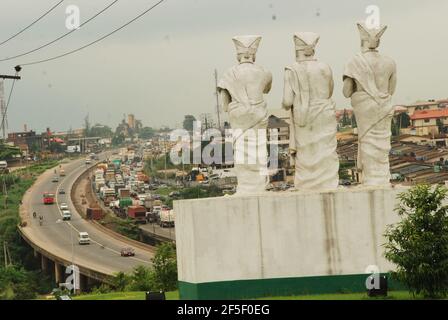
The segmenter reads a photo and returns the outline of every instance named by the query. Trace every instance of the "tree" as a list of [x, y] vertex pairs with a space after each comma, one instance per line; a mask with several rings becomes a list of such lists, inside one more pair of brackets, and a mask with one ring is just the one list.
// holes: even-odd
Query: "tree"
[[59, 143], [55, 142], [50, 142], [49, 146], [49, 150], [53, 153], [60, 153], [64, 152], [64, 146]]
[[396, 265], [396, 271], [392, 272], [392, 276], [402, 283], [406, 285], [413, 294], [422, 294], [426, 297], [432, 298], [445, 297], [448, 291], [448, 207], [442, 203], [446, 197], [448, 190], [442, 186], [432, 187], [428, 185], [419, 185], [398, 196], [400, 202], [397, 211], [402, 220], [394, 226], [389, 226], [385, 234], [387, 240], [385, 257]]
[[4, 268], [0, 268], [0, 300], [15, 300], [34, 299], [36, 295], [37, 287], [36, 279], [31, 272], [29, 272], [21, 268], [13, 266], [9, 266]]
[[444, 125], [441, 119], [438, 118], [436, 121], [436, 124], [438, 128], [438, 130], [440, 134], [444, 133], [445, 129], [444, 131]]
[[154, 285], [155, 289], [166, 291], [171, 291], [177, 289], [177, 270], [176, 251], [174, 245], [170, 243], [164, 243], [158, 246], [154, 258], [152, 259], [153, 265], [153, 273]]
[[406, 112], [401, 112], [397, 117], [397, 122], [399, 126], [400, 130], [402, 128], [407, 128], [410, 126], [411, 122], [411, 120], [409, 116]]
[[341, 121], [341, 124], [344, 128], [345, 127], [351, 124], [351, 121], [350, 120], [346, 109], [344, 109], [343, 114]]
[[111, 286], [117, 291], [124, 291], [127, 286], [131, 283], [131, 277], [123, 272], [117, 272], [113, 278], [111, 278]]
[[125, 137], [123, 133], [121, 133], [114, 135], [114, 137], [112, 139], [112, 145], [116, 146], [121, 144], [125, 141]]
[[154, 287], [154, 274], [151, 269], [141, 265], [136, 267], [135, 267], [131, 276], [132, 284], [128, 287], [132, 291], [150, 291], [155, 290]]
[[183, 128], [188, 131], [191, 132], [193, 131], [193, 124], [196, 120], [196, 118], [194, 116], [190, 115], [185, 115], [185, 117], [183, 123]]
[[85, 134], [89, 137], [94, 137], [109, 138], [113, 136], [113, 132], [111, 128], [105, 125], [97, 124], [93, 125], [87, 133]]
[[139, 134], [139, 138], [144, 139], [149, 139], [153, 137], [155, 133], [155, 130], [153, 128], [149, 127], [144, 127], [140, 129]]
[[0, 143], [0, 160], [7, 160], [12, 158], [15, 156], [21, 155], [21, 152], [19, 148], [5, 144], [1, 142]]
[[355, 114], [353, 111], [351, 118], [351, 124], [352, 128], [357, 128], [357, 123]]
[[398, 136], [400, 135], [400, 131], [399, 126], [394, 119], [391, 123], [391, 128], [392, 136]]

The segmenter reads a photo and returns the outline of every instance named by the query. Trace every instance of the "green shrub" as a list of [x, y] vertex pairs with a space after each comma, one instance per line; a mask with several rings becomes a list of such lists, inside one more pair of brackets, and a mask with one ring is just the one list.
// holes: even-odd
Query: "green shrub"
[[404, 193], [400, 194], [398, 198], [400, 202], [396, 210], [402, 219], [398, 224], [389, 227], [385, 235], [387, 240], [385, 257], [396, 265], [396, 271], [391, 275], [407, 286], [412, 294], [421, 294], [428, 298], [436, 298], [445, 297], [448, 292], [448, 208], [444, 203], [448, 190], [441, 186], [433, 187], [426, 185], [419, 185]]

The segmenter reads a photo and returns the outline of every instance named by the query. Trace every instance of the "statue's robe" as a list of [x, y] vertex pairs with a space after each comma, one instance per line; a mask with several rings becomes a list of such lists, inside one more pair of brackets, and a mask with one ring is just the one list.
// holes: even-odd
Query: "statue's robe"
[[290, 149], [296, 153], [295, 160], [295, 188], [303, 190], [315, 190], [334, 189], [338, 187], [339, 181], [338, 170], [339, 172], [339, 160], [336, 152], [337, 146], [337, 141], [336, 137], [337, 129], [337, 125], [335, 113], [335, 102], [331, 99], [314, 99], [310, 97], [310, 85], [305, 63], [296, 63], [285, 69], [292, 75], [292, 79], [286, 83], [294, 93], [294, 102], [291, 111]]
[[390, 94], [381, 92], [376, 85], [374, 72], [363, 54], [358, 54], [349, 63], [346, 67], [344, 74], [344, 78], [349, 77], [356, 80], [363, 87], [352, 95], [351, 102], [355, 113], [358, 130], [358, 167], [362, 173], [362, 184], [373, 186], [389, 185], [391, 180], [389, 161], [389, 153], [391, 149], [391, 123], [394, 111]]
[[[238, 181], [237, 190], [237, 194], [257, 194], [265, 191], [268, 182], [267, 165], [267, 145], [266, 141], [267, 119], [267, 105], [264, 99], [259, 101], [255, 101], [249, 97], [246, 88], [246, 84], [240, 79], [238, 66], [235, 66], [226, 72], [218, 84], [218, 89], [224, 89], [228, 91], [232, 100], [228, 108], [229, 119], [233, 134], [234, 168]], [[254, 65], [254, 73], [261, 81], [266, 81], [266, 86], [271, 86], [266, 79], [270, 78], [267, 73], [260, 67]], [[258, 134], [265, 132], [261, 136]]]

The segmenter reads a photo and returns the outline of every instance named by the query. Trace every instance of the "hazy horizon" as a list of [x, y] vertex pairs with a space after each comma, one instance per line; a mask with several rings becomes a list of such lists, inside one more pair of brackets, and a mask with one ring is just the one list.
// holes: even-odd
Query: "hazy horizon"
[[[216, 101], [214, 90], [214, 68], [220, 74], [236, 63], [232, 37], [238, 34], [261, 34], [263, 38], [257, 56], [257, 63], [273, 72], [273, 88], [267, 99], [269, 108], [281, 108], [284, 67], [294, 62], [293, 33], [297, 31], [313, 31], [319, 33], [321, 37], [317, 50], [317, 58], [328, 63], [333, 69], [335, 84], [334, 98], [339, 109], [350, 107], [350, 102], [342, 96], [342, 74], [344, 66], [353, 55], [359, 52], [359, 36], [355, 23], [366, 18], [365, 8], [372, 4], [380, 6], [382, 22], [389, 26], [382, 40], [380, 51], [396, 60], [398, 69], [398, 86], [393, 102], [397, 104], [408, 104], [420, 100], [448, 98], [445, 88], [445, 69], [448, 65], [447, 44], [439, 35], [448, 25], [444, 15], [448, 8], [448, 2], [440, 0], [425, 2], [415, 0], [385, 1], [343, 0], [339, 1], [247, 0], [212, 1], [208, 0], [168, 0], [144, 17], [111, 37], [87, 49], [56, 61], [25, 67], [21, 73], [23, 79], [17, 82], [8, 114], [9, 132], [22, 130], [24, 125], [39, 132], [48, 127], [56, 131], [82, 127], [84, 117], [88, 114], [92, 124], [97, 122], [115, 127], [125, 114], [132, 113], [147, 126], [158, 127], [165, 125], [172, 127], [179, 126], [186, 114], [216, 113]], [[121, 1], [90, 23], [56, 44], [25, 57], [0, 63], [0, 74], [13, 74], [15, 65], [54, 56], [76, 48], [96, 39], [134, 17], [157, 1], [134, 0], [132, 3]], [[20, 36], [0, 47], [0, 59], [32, 49], [68, 31], [65, 27], [65, 7], [71, 3], [80, 6], [82, 23], [113, 0], [90, 1], [80, 0], [67, 2]], [[0, 42], [12, 35], [57, 2], [56, 0], [3, 0], [0, 6], [4, 16], [0, 24]], [[11, 81], [5, 82], [5, 95], [9, 92]]]

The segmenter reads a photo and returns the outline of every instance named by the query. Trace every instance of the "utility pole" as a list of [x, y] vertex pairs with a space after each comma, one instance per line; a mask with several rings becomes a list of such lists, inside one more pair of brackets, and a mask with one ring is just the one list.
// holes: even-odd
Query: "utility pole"
[[11, 256], [9, 251], [8, 246], [6, 241], [3, 242], [4, 257], [5, 267], [9, 267], [7, 266], [12, 265], [12, 261]]
[[[15, 67], [16, 73], [16, 75], [4, 75], [0, 74], [0, 80], [2, 80], [0, 83], [0, 115], [2, 119], [1, 122], [1, 127], [3, 140], [6, 140], [7, 115], [7, 110], [9, 103], [9, 98], [5, 105], [4, 96], [3, 80], [7, 79], [11, 79], [15, 81], [21, 79], [21, 77], [17, 75], [21, 70], [21, 66], [17, 66]], [[12, 88], [11, 91], [12, 93]]]
[[221, 126], [220, 111], [219, 99], [218, 86], [218, 73], [216, 68], [214, 72], [215, 80], [215, 86], [216, 104], [217, 113], [218, 125], [218, 129], [221, 130]]

